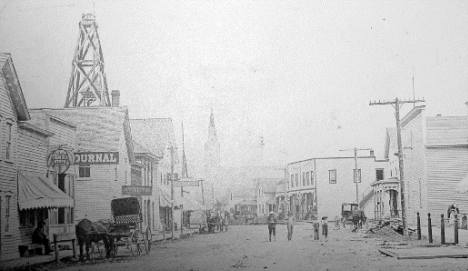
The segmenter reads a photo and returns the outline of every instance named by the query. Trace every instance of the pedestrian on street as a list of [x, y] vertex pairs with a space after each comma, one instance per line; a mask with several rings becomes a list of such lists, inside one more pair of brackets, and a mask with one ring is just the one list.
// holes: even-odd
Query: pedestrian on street
[[293, 216], [293, 215], [290, 211], [288, 214], [287, 223], [288, 241], [292, 240], [293, 230], [295, 219]]
[[271, 239], [272, 233], [274, 237], [274, 241], [276, 241], [276, 227], [277, 221], [273, 211], [271, 211], [267, 220], [269, 233], [269, 240], [271, 243]]
[[314, 240], [319, 240], [319, 232], [320, 224], [318, 220], [314, 217], [313, 221], [312, 225], [313, 223], [314, 233]]
[[323, 216], [321, 221], [322, 227], [322, 234], [324, 238], [324, 241], [328, 241], [328, 218], [327, 216]]
[[449, 218], [449, 224], [450, 226], [454, 224], [455, 216], [455, 215], [459, 215], [459, 210], [458, 205], [457, 203], [453, 203], [453, 204], [449, 206], [447, 213], [447, 217]]

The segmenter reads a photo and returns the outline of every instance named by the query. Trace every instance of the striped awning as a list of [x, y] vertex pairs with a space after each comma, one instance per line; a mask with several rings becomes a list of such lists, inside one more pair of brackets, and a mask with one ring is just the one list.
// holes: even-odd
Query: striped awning
[[66, 194], [46, 178], [35, 173], [31, 173], [23, 171], [18, 171], [18, 204], [20, 210], [42, 208], [74, 207], [74, 200]]

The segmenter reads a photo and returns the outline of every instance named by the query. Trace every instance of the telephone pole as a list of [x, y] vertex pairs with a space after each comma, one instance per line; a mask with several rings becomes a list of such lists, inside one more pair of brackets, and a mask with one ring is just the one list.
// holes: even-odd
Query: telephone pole
[[176, 148], [172, 146], [168, 148], [170, 150], [171, 158], [171, 203], [172, 221], [172, 235], [171, 239], [175, 238], [174, 237], [175, 226], [174, 221], [174, 150], [178, 148]]
[[387, 105], [389, 104], [393, 106], [395, 110], [395, 114], [397, 133], [398, 155], [399, 162], [400, 182], [400, 190], [401, 200], [402, 216], [403, 230], [404, 236], [407, 236], [407, 221], [406, 214], [405, 193], [404, 170], [403, 155], [401, 135], [400, 114], [400, 110], [402, 105], [406, 103], [410, 103], [414, 104], [420, 102], [425, 102], [424, 98], [422, 99], [405, 100], [401, 100], [397, 97], [394, 101], [376, 101], [368, 103], [370, 106], [375, 105]]
[[[370, 148], [365, 148], [359, 149], [355, 147], [354, 149], [343, 149], [339, 151], [354, 151], [354, 159], [355, 165], [353, 177], [353, 180], [356, 186], [356, 203], [358, 206], [358, 210], [359, 208], [359, 182], [361, 182], [360, 177], [358, 180], [358, 170], [357, 155], [357, 151], [360, 150], [374, 150]], [[362, 175], [362, 172], [361, 173]]]

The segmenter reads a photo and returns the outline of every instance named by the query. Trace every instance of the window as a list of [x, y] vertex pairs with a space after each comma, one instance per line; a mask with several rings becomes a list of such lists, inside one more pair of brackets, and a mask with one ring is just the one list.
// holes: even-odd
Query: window
[[116, 166], [114, 169], [114, 180], [117, 181], [118, 179], [118, 170]]
[[299, 175], [297, 174], [295, 174], [295, 182], [297, 188], [299, 185]]
[[291, 187], [294, 187], [294, 174], [291, 174]]
[[79, 177], [82, 178], [89, 178], [90, 176], [90, 165], [80, 165], [79, 168]]
[[65, 220], [66, 214], [65, 209], [67, 208], [60, 207], [62, 208], [58, 208], [58, 224], [65, 224]]
[[329, 183], [332, 184], [336, 184], [337, 182], [336, 170], [329, 170]]
[[306, 184], [306, 175], [305, 171], [302, 175], [302, 185], [305, 186]]
[[357, 175], [356, 173], [356, 169], [353, 169], [353, 173], [355, 177], [355, 179], [353, 176], [353, 181], [354, 183], [358, 182], [356, 183], [361, 183], [361, 169], [357, 169]]
[[314, 173], [312, 170], [310, 173], [311, 185], [314, 186]]
[[11, 160], [11, 154], [12, 136], [12, 125], [11, 123], [7, 123], [6, 138], [5, 158], [9, 160], [10, 158]]
[[384, 169], [376, 169], [376, 180], [384, 180]]
[[308, 171], [306, 174], [307, 185], [310, 185], [310, 174]]
[[9, 230], [10, 215], [11, 201], [11, 196], [9, 195], [7, 196], [6, 197], [6, 202], [5, 219], [6, 217], [5, 226], [5, 232], [8, 232]]

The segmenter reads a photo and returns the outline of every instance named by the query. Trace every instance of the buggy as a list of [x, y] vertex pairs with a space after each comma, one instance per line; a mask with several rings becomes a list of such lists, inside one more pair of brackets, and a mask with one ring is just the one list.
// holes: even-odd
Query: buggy
[[139, 202], [136, 197], [126, 197], [124, 198], [119, 198], [111, 200], [112, 220], [113, 218], [109, 231], [108, 236], [111, 246], [111, 255], [115, 257], [117, 255], [119, 247], [125, 247], [130, 250], [131, 254], [134, 256], [139, 256], [144, 251], [148, 254], [151, 249], [152, 235], [149, 225], [144, 231], [142, 228], [142, 223], [143, 221]]

